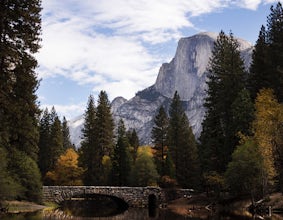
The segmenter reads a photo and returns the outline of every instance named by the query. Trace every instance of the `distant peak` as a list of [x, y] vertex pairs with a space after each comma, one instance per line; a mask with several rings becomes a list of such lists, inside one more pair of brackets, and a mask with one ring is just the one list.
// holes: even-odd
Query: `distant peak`
[[185, 37], [181, 38], [179, 42], [183, 42], [189, 40], [194, 40], [198, 39], [209, 38], [213, 40], [214, 42], [217, 39], [218, 33], [210, 32], [201, 32], [199, 33], [198, 33], [194, 35], [187, 37]]
[[126, 102], [127, 102], [127, 99], [123, 98], [125, 97], [118, 96], [120, 97], [116, 97], [111, 103], [112, 112], [113, 111], [115, 111]]
[[217, 39], [217, 37], [219, 34], [220, 33], [210, 32], [201, 32], [198, 34], [196, 35], [205, 35], [210, 37], [214, 39]]
[[122, 101], [125, 102], [128, 100], [124, 98], [125, 97], [119, 96], [115, 98], [114, 99], [112, 102]]

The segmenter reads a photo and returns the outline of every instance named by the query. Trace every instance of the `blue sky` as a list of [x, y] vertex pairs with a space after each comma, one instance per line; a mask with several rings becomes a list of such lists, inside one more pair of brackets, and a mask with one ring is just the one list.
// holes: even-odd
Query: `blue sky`
[[223, 29], [227, 34], [231, 30], [235, 36], [242, 38], [254, 44], [261, 26], [266, 24], [266, 18], [270, 12], [270, 6], [279, 1], [266, 0], [151, 0], [43, 0], [42, 23], [42, 48], [36, 56], [39, 62], [38, 77], [41, 81], [37, 94], [39, 98], [41, 108], [54, 106], [59, 114], [70, 119], [84, 113], [88, 97], [91, 93], [96, 99], [99, 91], [106, 90], [110, 100], [118, 96], [122, 96], [128, 99], [132, 98], [136, 92], [154, 84], [160, 65], [165, 62], [170, 62], [174, 55], [178, 41], [182, 37], [186, 37], [206, 31], [219, 33]]

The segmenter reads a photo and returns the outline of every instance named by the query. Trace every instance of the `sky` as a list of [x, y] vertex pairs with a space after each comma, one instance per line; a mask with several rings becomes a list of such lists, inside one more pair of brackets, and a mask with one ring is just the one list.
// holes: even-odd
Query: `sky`
[[154, 84], [161, 64], [170, 61], [174, 56], [179, 38], [188, 37], [201, 32], [214, 32], [218, 33], [222, 30], [226, 33], [231, 32], [236, 36], [255, 44], [261, 25], [266, 25], [266, 19], [270, 12], [270, 7], [278, 2], [273, 0], [82, 0], [42, 0], [42, 47], [36, 57], [39, 63], [37, 71], [40, 84], [37, 94], [41, 109], [55, 107], [58, 114], [68, 119], [72, 119], [84, 113], [89, 95], [93, 95], [96, 101], [100, 91], [103, 90], [107, 92], [109, 100], [112, 101], [115, 97], [122, 96], [127, 99], [134, 97], [135, 93], [144, 89]]

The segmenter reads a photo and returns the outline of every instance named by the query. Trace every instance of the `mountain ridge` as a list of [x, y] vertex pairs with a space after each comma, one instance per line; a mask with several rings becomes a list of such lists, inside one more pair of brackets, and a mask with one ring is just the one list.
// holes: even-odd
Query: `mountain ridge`
[[[168, 112], [171, 100], [175, 92], [178, 91], [184, 108], [196, 137], [199, 137], [201, 130], [201, 124], [205, 114], [205, 110], [203, 105], [207, 87], [206, 83], [207, 77], [207, 66], [211, 55], [215, 40], [217, 39], [218, 34], [210, 32], [203, 32], [192, 36], [183, 38], [179, 40], [174, 58], [168, 63], [163, 63], [160, 68], [155, 83], [151, 86], [141, 91], [137, 92], [135, 96], [129, 100], [119, 97], [115, 98], [111, 103], [113, 116], [116, 122], [122, 118], [127, 129], [135, 129], [137, 132], [142, 144], [151, 144], [151, 129], [154, 124], [153, 120], [160, 106], [163, 105], [166, 111]], [[253, 48], [250, 43], [240, 38], [236, 38], [239, 43], [239, 48], [247, 70], [251, 62], [251, 56]], [[80, 138], [77, 125], [76, 128], [71, 120], [69, 124], [70, 130], [71, 140], [78, 146]]]

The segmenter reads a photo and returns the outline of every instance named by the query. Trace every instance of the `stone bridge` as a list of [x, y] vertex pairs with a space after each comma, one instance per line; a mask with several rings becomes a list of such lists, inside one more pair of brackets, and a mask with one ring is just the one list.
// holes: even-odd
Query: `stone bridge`
[[147, 207], [151, 199], [158, 205], [165, 204], [166, 200], [165, 192], [161, 188], [157, 187], [122, 187], [100, 186], [43, 186], [43, 200], [46, 202], [54, 202], [59, 204], [65, 200], [68, 200], [75, 197], [84, 197], [84, 196], [97, 194], [120, 198], [126, 202], [130, 207]]

